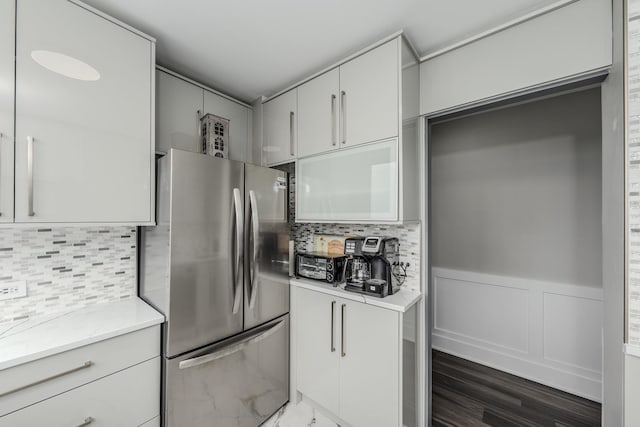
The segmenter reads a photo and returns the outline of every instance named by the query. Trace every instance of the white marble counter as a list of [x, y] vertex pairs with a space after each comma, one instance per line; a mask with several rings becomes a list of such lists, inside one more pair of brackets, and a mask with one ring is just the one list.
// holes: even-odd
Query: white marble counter
[[401, 287], [399, 291], [393, 295], [382, 298], [360, 294], [344, 290], [344, 284], [335, 287], [325, 282], [308, 279], [304, 279], [290, 278], [290, 285], [321, 292], [343, 298], [379, 307], [404, 313], [420, 300], [423, 294]]
[[135, 298], [126, 300], [95, 305], [81, 309], [12, 322], [0, 326], [0, 370], [5, 369], [45, 357], [145, 328], [164, 322], [164, 317], [140, 299]]

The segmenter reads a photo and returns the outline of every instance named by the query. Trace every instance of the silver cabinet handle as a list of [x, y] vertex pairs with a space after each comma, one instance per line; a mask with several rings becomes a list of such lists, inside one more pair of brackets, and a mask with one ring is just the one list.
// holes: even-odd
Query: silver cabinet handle
[[182, 361], [178, 365], [179, 369], [184, 369], [201, 365], [212, 362], [230, 355], [243, 350], [250, 345], [260, 342], [275, 333], [284, 326], [286, 320], [282, 319], [264, 328], [259, 328], [259, 330], [244, 338], [237, 342], [207, 354]]
[[93, 423], [94, 419], [93, 417], [89, 417], [85, 418], [83, 423], [80, 424], [76, 427], [82, 427], [87, 426]]
[[241, 267], [243, 263], [243, 241], [244, 243], [243, 228], [244, 225], [242, 203], [240, 190], [237, 188], [233, 188], [233, 197], [235, 216], [235, 265], [233, 265], [234, 289], [233, 315], [239, 312], [242, 293], [240, 288], [241, 280]]
[[345, 338], [344, 334], [345, 324], [345, 318], [346, 304], [342, 304], [341, 307], [341, 356], [344, 357], [346, 356], [345, 347]]
[[290, 154], [291, 156], [295, 156], [294, 147], [294, 112], [290, 112]]
[[332, 146], [336, 146], [337, 141], [336, 140], [336, 132], [335, 107], [336, 95], [332, 93], [331, 98], [331, 136]]
[[10, 390], [6, 392], [0, 393], [0, 398], [26, 389], [55, 379], [77, 372], [81, 370], [86, 369], [93, 365], [93, 361], [85, 361], [81, 366], [65, 371], [59, 373], [43, 379], [35, 381], [26, 385], [20, 386], [14, 389]]
[[202, 137], [202, 111], [197, 109], [196, 113], [197, 125], [197, 135], [198, 139], [199, 151], [204, 154], [206, 150], [205, 149], [205, 143]]
[[28, 185], [28, 216], [32, 217], [35, 215], [34, 210], [34, 186], [33, 163], [33, 146], [34, 138], [30, 136], [27, 136], [27, 163]]
[[336, 302], [334, 299], [331, 304], [331, 342], [330, 346], [331, 352], [335, 352], [334, 335], [334, 321], [335, 313], [334, 315]]
[[341, 91], [341, 103], [340, 107], [341, 113], [341, 142], [342, 144], [346, 144], [346, 93], [345, 91]]
[[252, 247], [252, 254], [250, 264], [250, 293], [249, 309], [254, 309], [259, 281], [257, 271], [258, 267], [257, 262], [259, 247], [259, 218], [257, 201], [254, 190], [250, 190], [249, 194], [251, 222], [252, 240], [253, 240]]

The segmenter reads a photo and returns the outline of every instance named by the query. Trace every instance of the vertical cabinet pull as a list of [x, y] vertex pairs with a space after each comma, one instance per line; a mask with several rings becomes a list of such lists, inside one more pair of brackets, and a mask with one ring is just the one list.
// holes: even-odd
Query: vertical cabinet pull
[[341, 115], [341, 142], [342, 144], [346, 144], [346, 93], [345, 91], [341, 91], [341, 101], [340, 105]]
[[197, 131], [198, 143], [200, 152], [204, 154], [206, 150], [205, 149], [205, 143], [202, 137], [203, 136], [202, 131], [202, 113], [201, 109], [196, 111], [197, 127]]
[[345, 318], [346, 304], [342, 304], [341, 307], [341, 356], [344, 357], [346, 356], [345, 345], [345, 338], [344, 334], [345, 324]]
[[290, 112], [290, 155], [293, 156], [295, 155], [294, 148], [294, 112]]
[[27, 163], [28, 185], [28, 216], [32, 217], [35, 215], [34, 210], [34, 186], [33, 163], [33, 146], [34, 138], [30, 136], [27, 136]]
[[332, 93], [331, 98], [331, 137], [332, 145], [336, 147], [336, 124], [335, 111], [335, 107], [336, 95]]
[[331, 339], [330, 346], [331, 352], [335, 352], [334, 335], [334, 321], [335, 313], [334, 315], [336, 302], [334, 299], [331, 304]]

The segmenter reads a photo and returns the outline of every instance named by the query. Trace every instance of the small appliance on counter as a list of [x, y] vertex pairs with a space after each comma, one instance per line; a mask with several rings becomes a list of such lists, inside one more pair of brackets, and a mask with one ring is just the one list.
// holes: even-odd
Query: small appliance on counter
[[348, 257], [345, 269], [346, 290], [363, 294], [382, 297], [396, 293], [400, 289], [400, 284], [393, 270], [399, 263], [399, 242], [397, 238], [383, 237], [354, 237], [345, 239], [345, 253]]
[[336, 286], [344, 280], [343, 276], [347, 259], [346, 255], [335, 255], [319, 252], [310, 252], [306, 253], [300, 252], [296, 254], [295, 266], [296, 277], [299, 277], [324, 281]]

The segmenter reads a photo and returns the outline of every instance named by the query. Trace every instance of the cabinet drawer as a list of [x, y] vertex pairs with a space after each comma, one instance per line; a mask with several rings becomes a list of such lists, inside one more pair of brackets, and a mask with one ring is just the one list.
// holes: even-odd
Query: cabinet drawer
[[153, 359], [77, 388], [0, 418], [0, 427], [19, 427], [46, 426], [53, 427], [84, 426], [98, 427], [139, 426], [159, 415], [160, 395], [160, 357]]
[[68, 351], [1, 371], [0, 372], [0, 416], [7, 414], [113, 373], [156, 357], [160, 355], [160, 333], [159, 326], [155, 326]]

